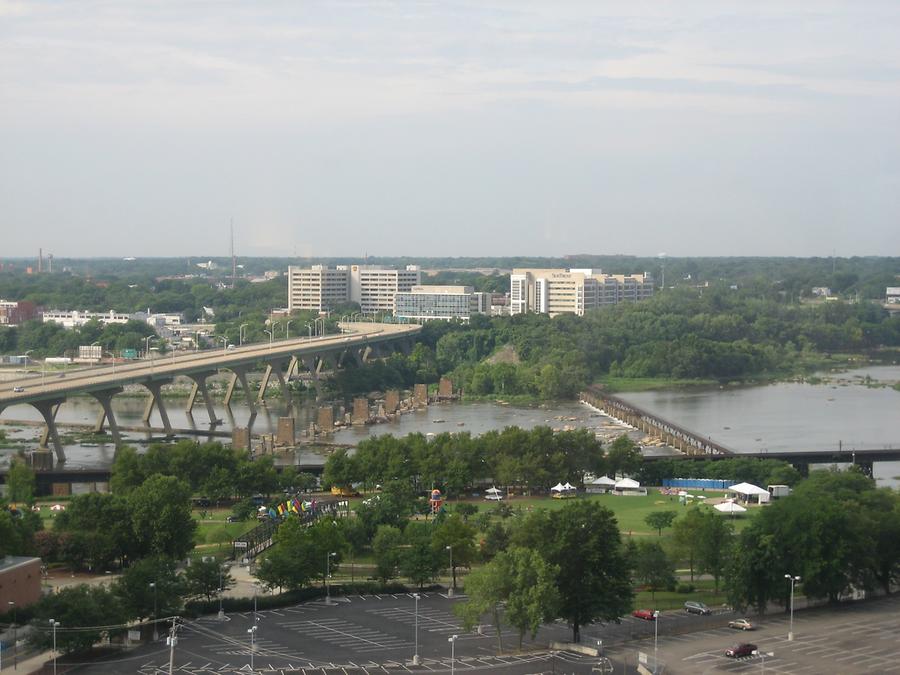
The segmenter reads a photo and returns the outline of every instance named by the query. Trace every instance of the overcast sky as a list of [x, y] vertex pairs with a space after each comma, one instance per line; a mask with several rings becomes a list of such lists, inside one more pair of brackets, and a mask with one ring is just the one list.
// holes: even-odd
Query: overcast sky
[[575, 253], [655, 255], [900, 255], [900, 2], [811, 0], [676, 2], [491, 2], [347, 2], [31, 1], [0, 0], [0, 255], [76, 256], [227, 255], [229, 218], [234, 219], [238, 255], [559, 255]]

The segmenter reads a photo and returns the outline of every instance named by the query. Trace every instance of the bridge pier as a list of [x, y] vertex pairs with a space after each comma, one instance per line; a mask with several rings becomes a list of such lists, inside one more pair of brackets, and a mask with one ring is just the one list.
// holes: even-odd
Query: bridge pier
[[91, 394], [101, 405], [101, 411], [99, 414], [93, 430], [97, 434], [102, 433], [107, 422], [114, 445], [118, 449], [121, 445], [121, 435], [112, 408], [111, 403], [113, 396], [122, 392], [123, 387], [115, 387], [98, 391], [92, 391]]
[[289, 400], [290, 396], [282, 371], [283, 364], [283, 360], [273, 360], [268, 363], [260, 384], [257, 400], [258, 404], [264, 402], [267, 388], [272, 375], [274, 373], [281, 387], [282, 395], [285, 400]]
[[186, 404], [186, 412], [191, 413], [195, 404], [198, 392], [202, 395], [208, 413], [210, 425], [215, 425], [220, 424], [222, 420], [217, 418], [209, 392], [206, 381], [208, 377], [215, 374], [213, 370], [207, 372], [193, 373], [188, 375], [193, 381], [192, 389]]
[[321, 362], [317, 363], [315, 356], [304, 356], [302, 359], [302, 363], [311, 376], [314, 388], [316, 392], [316, 400], [319, 401], [322, 397], [321, 383], [319, 379], [319, 369]]
[[145, 425], [150, 426], [150, 420], [154, 406], [156, 406], [161, 418], [165, 431], [168, 436], [172, 436], [172, 429], [161, 393], [161, 386], [172, 383], [172, 378], [162, 378], [164, 379], [148, 380], [142, 383], [150, 393], [142, 418]]
[[48, 449], [48, 441], [52, 441], [54, 451], [58, 462], [63, 464], [66, 460], [65, 453], [59, 437], [55, 421], [56, 415], [60, 406], [65, 400], [64, 398], [53, 399], [34, 401], [30, 403], [41, 414], [44, 419], [46, 426], [40, 437], [39, 447], [44, 450]]
[[247, 368], [243, 366], [231, 366], [232, 375], [225, 395], [224, 404], [230, 411], [231, 402], [235, 389], [237, 383], [239, 382], [244, 393], [246, 402], [251, 414], [255, 414], [255, 401], [247, 381]]

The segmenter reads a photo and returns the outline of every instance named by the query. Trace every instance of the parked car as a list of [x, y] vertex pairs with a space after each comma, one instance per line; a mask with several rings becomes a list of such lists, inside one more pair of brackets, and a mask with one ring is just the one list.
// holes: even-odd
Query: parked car
[[15, 386], [12, 390], [16, 393], [21, 393], [25, 391], [24, 387], [19, 386]]
[[725, 651], [725, 656], [733, 658], [737, 658], [749, 656], [757, 651], [757, 646], [749, 643], [740, 643], [730, 648]]
[[240, 522], [240, 520], [237, 516], [231, 515], [226, 518], [227, 523], [233, 523]]
[[653, 621], [656, 617], [656, 613], [654, 610], [646, 609], [638, 609], [633, 611], [632, 615], [633, 617], [649, 621]]
[[746, 618], [734, 620], [728, 623], [729, 628], [737, 629], [746, 631], [749, 630], [755, 630], [755, 626]]
[[693, 601], [689, 601], [684, 603], [684, 608], [687, 613], [690, 613], [702, 615], [707, 615], [711, 614], [711, 610], [704, 603], [700, 602]]

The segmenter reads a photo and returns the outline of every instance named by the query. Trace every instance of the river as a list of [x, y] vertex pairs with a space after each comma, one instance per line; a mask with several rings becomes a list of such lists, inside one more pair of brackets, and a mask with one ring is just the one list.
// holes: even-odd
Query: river
[[[821, 382], [782, 382], [765, 385], [724, 387], [698, 387], [622, 394], [621, 398], [695, 432], [707, 436], [736, 451], [817, 450], [892, 447], [900, 447], [900, 393], [890, 386], [900, 381], [900, 366], [874, 366], [837, 373], [820, 373]], [[874, 466], [879, 484], [899, 485], [892, 477], [900, 475], [900, 462], [885, 462]]]
[[[900, 366], [878, 366], [841, 373], [820, 374], [827, 380], [817, 383], [786, 382], [759, 386], [705, 387], [623, 394], [624, 399], [739, 451], [837, 448], [839, 443], [846, 449], [900, 445], [900, 392], [886, 386], [900, 381]], [[389, 423], [342, 429], [325, 439], [339, 444], [354, 444], [370, 435], [455, 432], [465, 431], [475, 435], [509, 426], [529, 428], [543, 424], [555, 428], [589, 428], [609, 439], [624, 429], [587, 406], [576, 402], [558, 402], [537, 406], [520, 406], [491, 402], [472, 403], [447, 403], [429, 406], [426, 410], [408, 413]], [[94, 447], [67, 444], [68, 468], [90, 468], [110, 466], [114, 449], [105, 443]], [[92, 398], [74, 397], [61, 406], [57, 419], [64, 422], [92, 423], [100, 407]], [[192, 420], [184, 411], [184, 398], [170, 399], [167, 404], [172, 426], [206, 428], [206, 407], [197, 405]], [[113, 400], [118, 422], [124, 426], [140, 425], [145, 399], [122, 395]], [[273, 398], [261, 409], [252, 427], [255, 433], [273, 433], [279, 417], [289, 412]], [[247, 425], [250, 409], [236, 401], [232, 419], [221, 404], [215, 406], [216, 414], [227, 422], [219, 428]], [[316, 405], [309, 403], [291, 406], [298, 434], [315, 418]], [[4, 410], [3, 419], [40, 420], [39, 414], [30, 406], [23, 405]], [[876, 476], [881, 484], [898, 484], [890, 479], [900, 474], [900, 463], [876, 464]], [[39, 430], [34, 427], [19, 427], [1, 426], [10, 438], [35, 438]], [[293, 456], [278, 458], [279, 463], [303, 460], [303, 464], [323, 461], [322, 457], [303, 449]], [[123, 435], [134, 443], [146, 438], [144, 434], [132, 432]], [[13, 450], [0, 450], [0, 467], [4, 466]], [[640, 434], [630, 432], [639, 442]]]

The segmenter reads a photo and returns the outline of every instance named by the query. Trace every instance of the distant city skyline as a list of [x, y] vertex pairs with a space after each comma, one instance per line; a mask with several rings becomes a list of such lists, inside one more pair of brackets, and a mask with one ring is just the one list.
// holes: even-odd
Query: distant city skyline
[[48, 2], [0, 0], [0, 256], [98, 257], [229, 256], [229, 222], [233, 218], [237, 256], [383, 257], [625, 255], [652, 256], [809, 256], [900, 255], [900, 4], [888, 1], [854, 2], [551, 2], [418, 3], [365, 1], [317, 3]]

